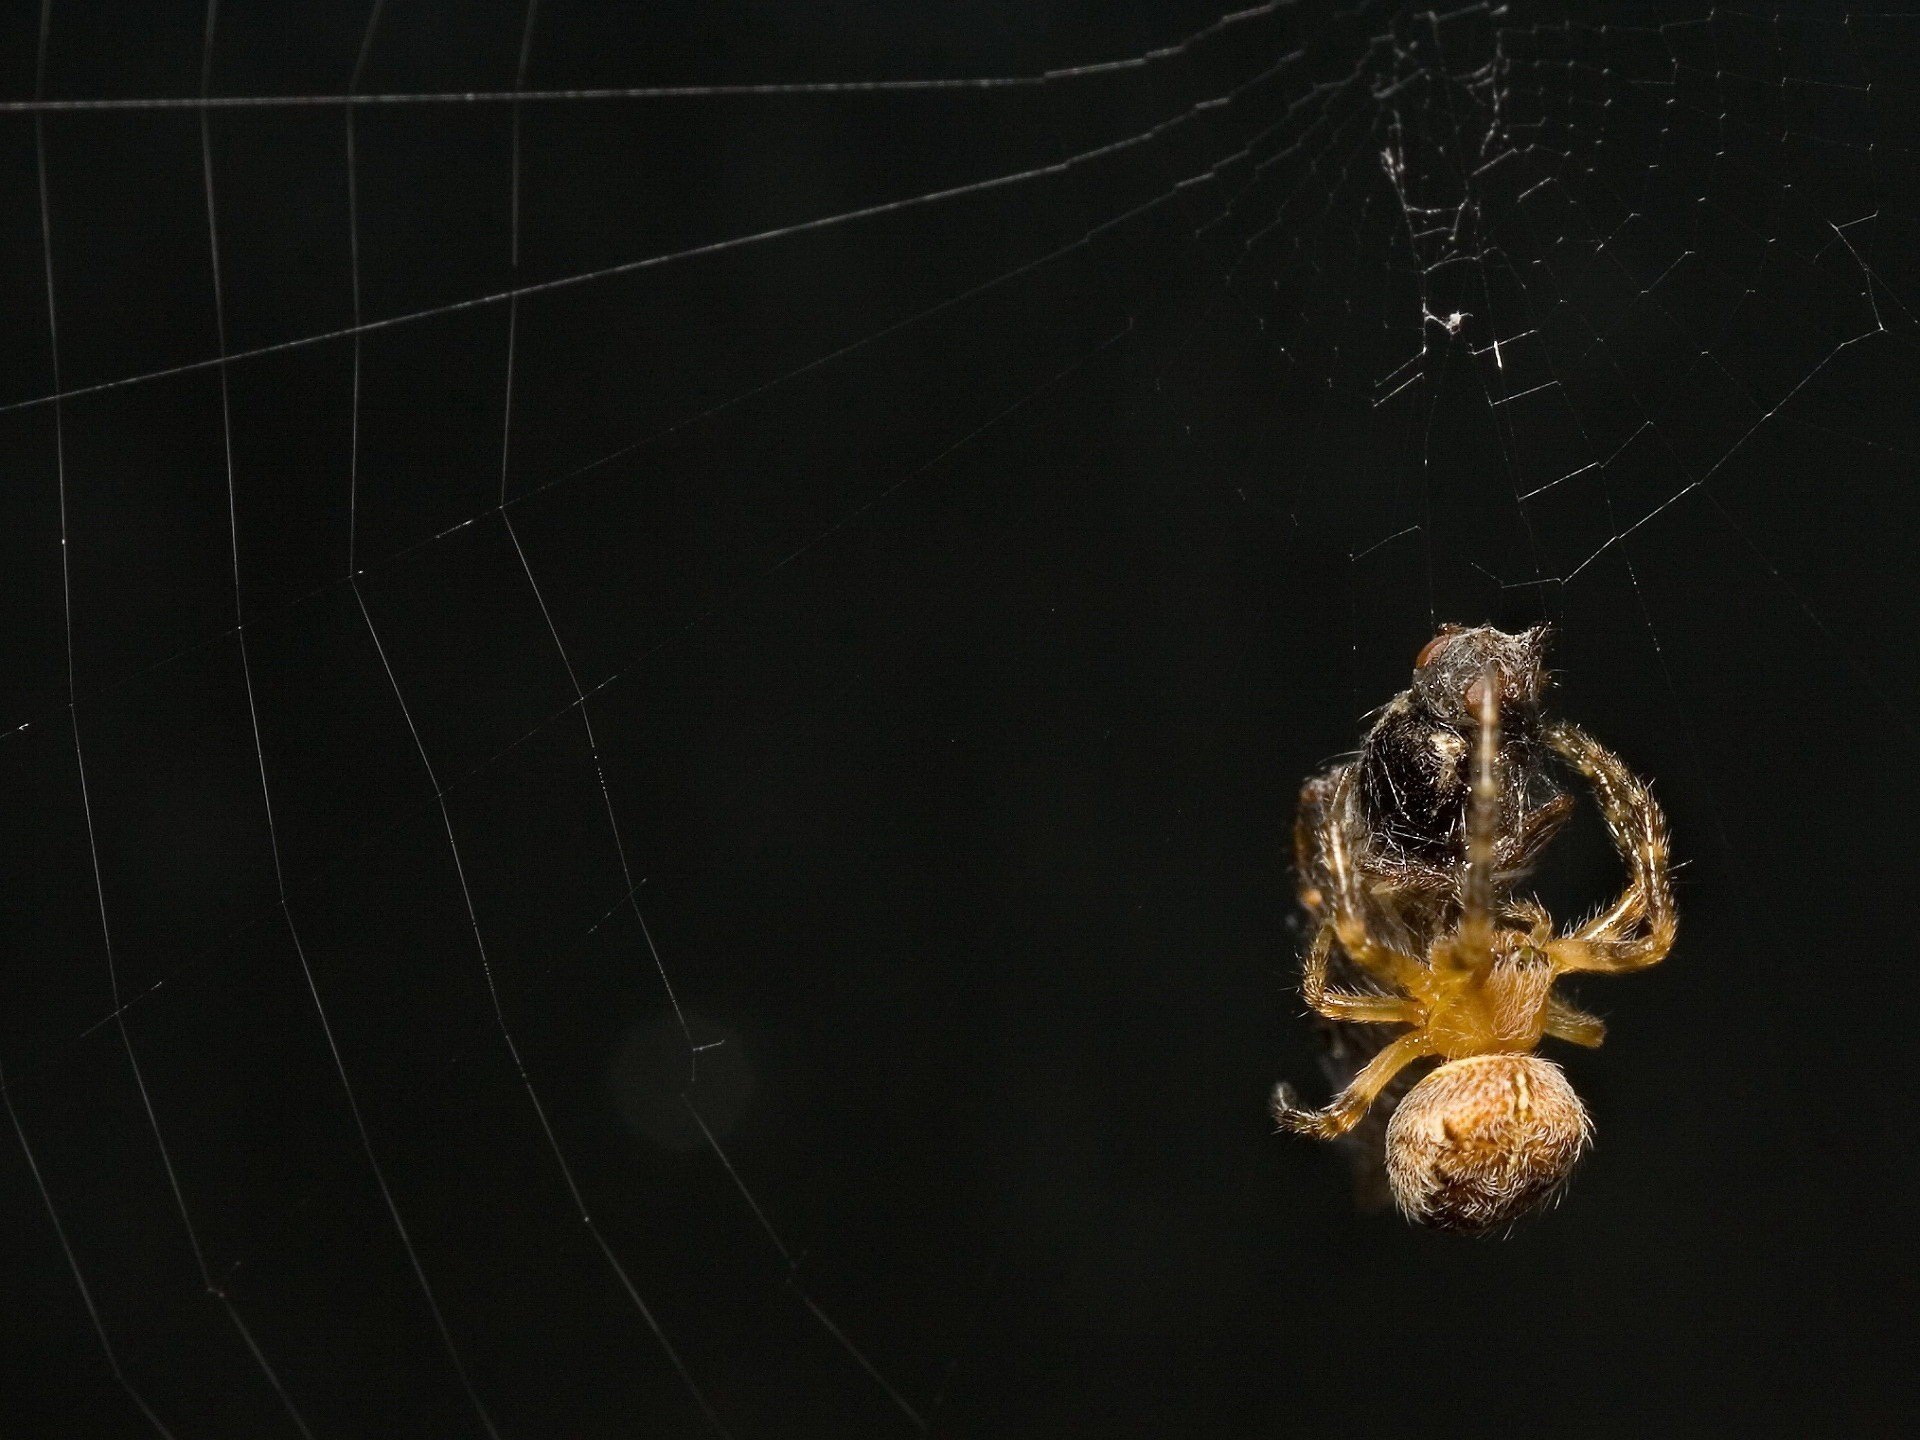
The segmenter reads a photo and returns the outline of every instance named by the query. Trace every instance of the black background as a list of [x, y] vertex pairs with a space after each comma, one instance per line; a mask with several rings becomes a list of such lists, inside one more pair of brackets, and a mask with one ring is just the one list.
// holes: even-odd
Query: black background
[[[206, 112], [229, 354], [232, 510], [198, 106], [0, 114], [0, 570], [6, 581], [0, 992], [3, 1434], [65, 1436], [185, 1436], [297, 1434], [269, 1372], [314, 1435], [479, 1434], [356, 1132], [327, 1032], [474, 1391], [509, 1436], [707, 1433], [664, 1337], [728, 1434], [947, 1434], [1892, 1433], [1910, 1373], [1913, 651], [1915, 20], [1845, 13], [1514, 6], [1433, 22], [1407, 7], [1302, 5], [1239, 20], [1147, 64], [1023, 86], [873, 93], [534, 99], [519, 107], [519, 252], [514, 254], [515, 107], [497, 100], [356, 106], [328, 102]], [[1337, 1156], [1271, 1135], [1264, 1095], [1283, 1075], [1315, 1087], [1285, 846], [1299, 781], [1346, 747], [1441, 620], [1556, 624], [1561, 705], [1656, 780], [1677, 830], [1683, 932], [1667, 966], [1581, 995], [1612, 1023], [1604, 1050], [1564, 1056], [1601, 1136], [1565, 1206], [1504, 1242], [1460, 1243], [1352, 1212]], [[1218, 16], [1200, 5], [574, 4], [540, 6], [530, 90], [1020, 75], [1175, 46]], [[202, 11], [54, 3], [45, 97], [190, 98], [201, 90]], [[387, 3], [359, 79], [364, 93], [511, 91], [525, 14], [518, 5]], [[341, 96], [368, 26], [365, 6], [226, 5], [213, 41], [209, 94]], [[1018, 182], [465, 308], [461, 302], [1025, 171]], [[1543, 883], [1564, 917], [1617, 882], [1594, 833], [1570, 836]], [[33, 98], [39, 5], [11, 4], [0, 37], [0, 92]], [[1490, 92], [1464, 76], [1495, 60], [1513, 157], [1482, 171]], [[52, 371], [36, 154], [44, 154], [61, 367]], [[1404, 219], [1381, 150], [1441, 234]]]

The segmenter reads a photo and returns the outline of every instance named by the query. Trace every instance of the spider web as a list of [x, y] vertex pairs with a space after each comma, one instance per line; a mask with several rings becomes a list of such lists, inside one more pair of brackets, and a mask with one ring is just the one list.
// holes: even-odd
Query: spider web
[[[6, 1000], [0, 1026], [8, 1233], [19, 1258], [8, 1434], [1166, 1433], [1168, 1423], [1257, 1429], [1272, 1344], [1303, 1344], [1307, 1293], [1387, 1286], [1372, 1230], [1261, 1127], [1263, 1087], [1310, 1064], [1285, 994], [1289, 793], [1391, 692], [1439, 621], [1556, 622], [1571, 709], [1663, 783], [1695, 860], [1696, 961], [1630, 1015], [1647, 1035], [1716, 1004], [1715, 945], [1782, 967], [1809, 932], [1775, 892], [1788, 855], [1769, 827], [1825, 834], [1865, 934], [1875, 867], [1824, 807], [1897, 825], [1905, 792], [1867, 779], [1911, 740], [1913, 618], [1899, 515], [1913, 453], [1913, 16], [1822, 7], [1277, 4], [1106, 15], [1009, 9], [613, 15], [580, 4], [179, 7], [114, 33], [88, 8], [46, 0], [5, 22], [0, 471], [8, 476]], [[1836, 792], [1790, 772], [1782, 827], [1774, 737], [1865, 758]], [[1678, 1083], [1617, 1066], [1590, 1083], [1681, 1156], [1654, 1097]], [[1601, 1156], [1589, 1224], [1635, 1204], [1632, 1173]], [[1298, 1413], [1352, 1406], [1337, 1380], [1290, 1376]], [[1288, 1251], [1305, 1223], [1342, 1238], [1317, 1262]], [[1717, 1256], [1695, 1218], [1655, 1243]]]

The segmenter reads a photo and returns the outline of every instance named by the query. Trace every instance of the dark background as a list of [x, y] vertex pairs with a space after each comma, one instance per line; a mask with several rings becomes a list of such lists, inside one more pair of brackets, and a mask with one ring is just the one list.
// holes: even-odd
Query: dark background
[[[228, 3], [213, 30], [206, 94], [322, 98], [271, 107], [33, 105], [199, 95], [207, 16], [194, 6], [54, 3], [39, 81], [40, 6], [14, 0], [1, 25], [0, 140], [0, 570], [6, 586], [0, 883], [1, 1432], [8, 1436], [472, 1435], [674, 1435], [1510, 1433], [1893, 1433], [1910, 1378], [1914, 739], [1914, 92], [1920, 23], [1883, 12], [1517, 4], [1436, 21], [1403, 5], [1287, 6], [1200, 34], [1221, 12], [1192, 4], [542, 4], [525, 77], [532, 90], [1025, 75], [1179, 47], [1135, 66], [1002, 87], [500, 101], [516, 85], [520, 6], [388, 0], [358, 74], [363, 94], [479, 92], [496, 98], [344, 106], [368, 7]], [[1557, 625], [1560, 705], [1656, 780], [1677, 831], [1683, 932], [1665, 967], [1581, 993], [1613, 1026], [1603, 1051], [1564, 1055], [1601, 1137], [1564, 1207], [1502, 1242], [1462, 1243], [1353, 1213], [1337, 1155], [1272, 1135], [1264, 1096], [1281, 1076], [1319, 1088], [1300, 1002], [1287, 839], [1300, 780], [1354, 742], [1440, 620]], [[468, 301], [1025, 171], [1018, 182], [448, 311]], [[1619, 883], [1592, 829], [1564, 841], [1544, 885], [1563, 919]], [[43, 157], [60, 355], [52, 368], [39, 172]], [[474, 1393], [438, 1338], [410, 1245]]]

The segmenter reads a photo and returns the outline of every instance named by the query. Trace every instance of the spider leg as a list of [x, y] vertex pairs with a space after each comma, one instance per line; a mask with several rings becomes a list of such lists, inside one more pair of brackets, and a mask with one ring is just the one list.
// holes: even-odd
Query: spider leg
[[1627, 972], [1656, 964], [1670, 951], [1678, 924], [1669, 879], [1668, 837], [1665, 816], [1648, 789], [1618, 758], [1575, 726], [1562, 722], [1548, 728], [1546, 742], [1591, 783], [1613, 841], [1629, 870], [1629, 886], [1610, 908], [1567, 937], [1551, 941], [1547, 947], [1559, 971]]
[[1491, 964], [1494, 923], [1494, 876], [1499, 833], [1500, 737], [1497, 673], [1489, 665], [1468, 695], [1476, 703], [1478, 722], [1467, 821], [1464, 873], [1460, 883], [1461, 912], [1455, 945], [1446, 948], [1456, 965], [1471, 969], [1483, 969]]
[[1333, 803], [1329, 805], [1321, 834], [1322, 850], [1328, 870], [1329, 921], [1348, 957], [1365, 970], [1400, 990], [1415, 990], [1426, 969], [1421, 962], [1373, 939], [1365, 920], [1365, 900], [1347, 845], [1339, 815], [1352, 774], [1343, 775]]
[[1632, 886], [1611, 906], [1575, 930], [1570, 938], [1582, 941], [1617, 941], [1628, 935], [1646, 916], [1645, 903], [1638, 884]]
[[1274, 1116], [1283, 1129], [1323, 1139], [1332, 1139], [1347, 1132], [1362, 1119], [1381, 1091], [1407, 1064], [1435, 1051], [1423, 1029], [1405, 1033], [1380, 1050], [1329, 1105], [1317, 1111], [1301, 1108], [1292, 1089], [1283, 1084], [1275, 1088], [1272, 1103]]
[[1550, 996], [1547, 1006], [1545, 1034], [1589, 1048], [1598, 1047], [1604, 1039], [1606, 1026], [1600, 1018], [1578, 1008], [1558, 996]]
[[1303, 998], [1313, 1011], [1328, 1018], [1355, 1023], [1416, 1023], [1422, 1017], [1418, 1003], [1405, 997], [1328, 990], [1327, 975], [1335, 934], [1333, 927], [1329, 924], [1321, 927], [1314, 939], [1304, 966], [1302, 989]]
[[1322, 838], [1329, 823], [1332, 797], [1339, 791], [1333, 775], [1321, 775], [1309, 779], [1301, 789], [1294, 831], [1295, 866], [1301, 905], [1314, 917], [1322, 916], [1325, 906], [1323, 867], [1318, 859], [1325, 849]]

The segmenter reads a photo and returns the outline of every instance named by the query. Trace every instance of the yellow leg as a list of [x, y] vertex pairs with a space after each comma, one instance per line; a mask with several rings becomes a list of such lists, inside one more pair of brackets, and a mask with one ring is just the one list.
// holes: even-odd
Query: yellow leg
[[1595, 1048], [1602, 1044], [1606, 1030], [1605, 1023], [1598, 1017], [1579, 1009], [1557, 996], [1549, 997], [1546, 1019], [1545, 1033], [1556, 1038], [1589, 1048]]
[[1421, 1018], [1421, 1009], [1416, 1001], [1403, 997], [1332, 990], [1327, 988], [1327, 974], [1334, 938], [1334, 928], [1330, 924], [1322, 926], [1316, 935], [1305, 962], [1302, 987], [1303, 998], [1313, 1011], [1328, 1018], [1355, 1023], [1415, 1023]]
[[1342, 779], [1332, 803], [1327, 808], [1328, 816], [1321, 837], [1329, 875], [1329, 920], [1345, 952], [1361, 968], [1398, 990], [1415, 990], [1426, 970], [1422, 963], [1372, 939], [1365, 921], [1365, 901], [1337, 815], [1347, 786], [1352, 783], [1350, 770]]
[[1664, 814], [1644, 784], [1615, 756], [1572, 724], [1558, 723], [1548, 728], [1546, 742], [1590, 781], [1616, 848], [1629, 869], [1629, 887], [1610, 908], [1569, 937], [1550, 942], [1548, 948], [1558, 971], [1626, 972], [1657, 964], [1670, 951], [1678, 924], [1670, 885], [1667, 829]]
[[1331, 1139], [1345, 1133], [1361, 1120], [1382, 1089], [1409, 1063], [1433, 1052], [1432, 1043], [1422, 1030], [1405, 1033], [1382, 1049], [1354, 1078], [1342, 1093], [1322, 1110], [1307, 1110], [1298, 1104], [1294, 1092], [1285, 1084], [1276, 1087], [1272, 1103], [1274, 1116], [1283, 1129], [1323, 1139]]
[[1467, 822], [1464, 871], [1460, 884], [1461, 915], [1452, 943], [1434, 947], [1434, 964], [1483, 973], [1492, 966], [1494, 918], [1494, 874], [1498, 844], [1500, 787], [1499, 756], [1498, 675], [1490, 665], [1468, 693], [1475, 699], [1478, 720]]
[[1570, 938], [1583, 941], [1615, 941], [1628, 935], [1644, 920], [1646, 912], [1644, 901], [1640, 888], [1636, 883], [1619, 897], [1614, 904], [1575, 930]]

